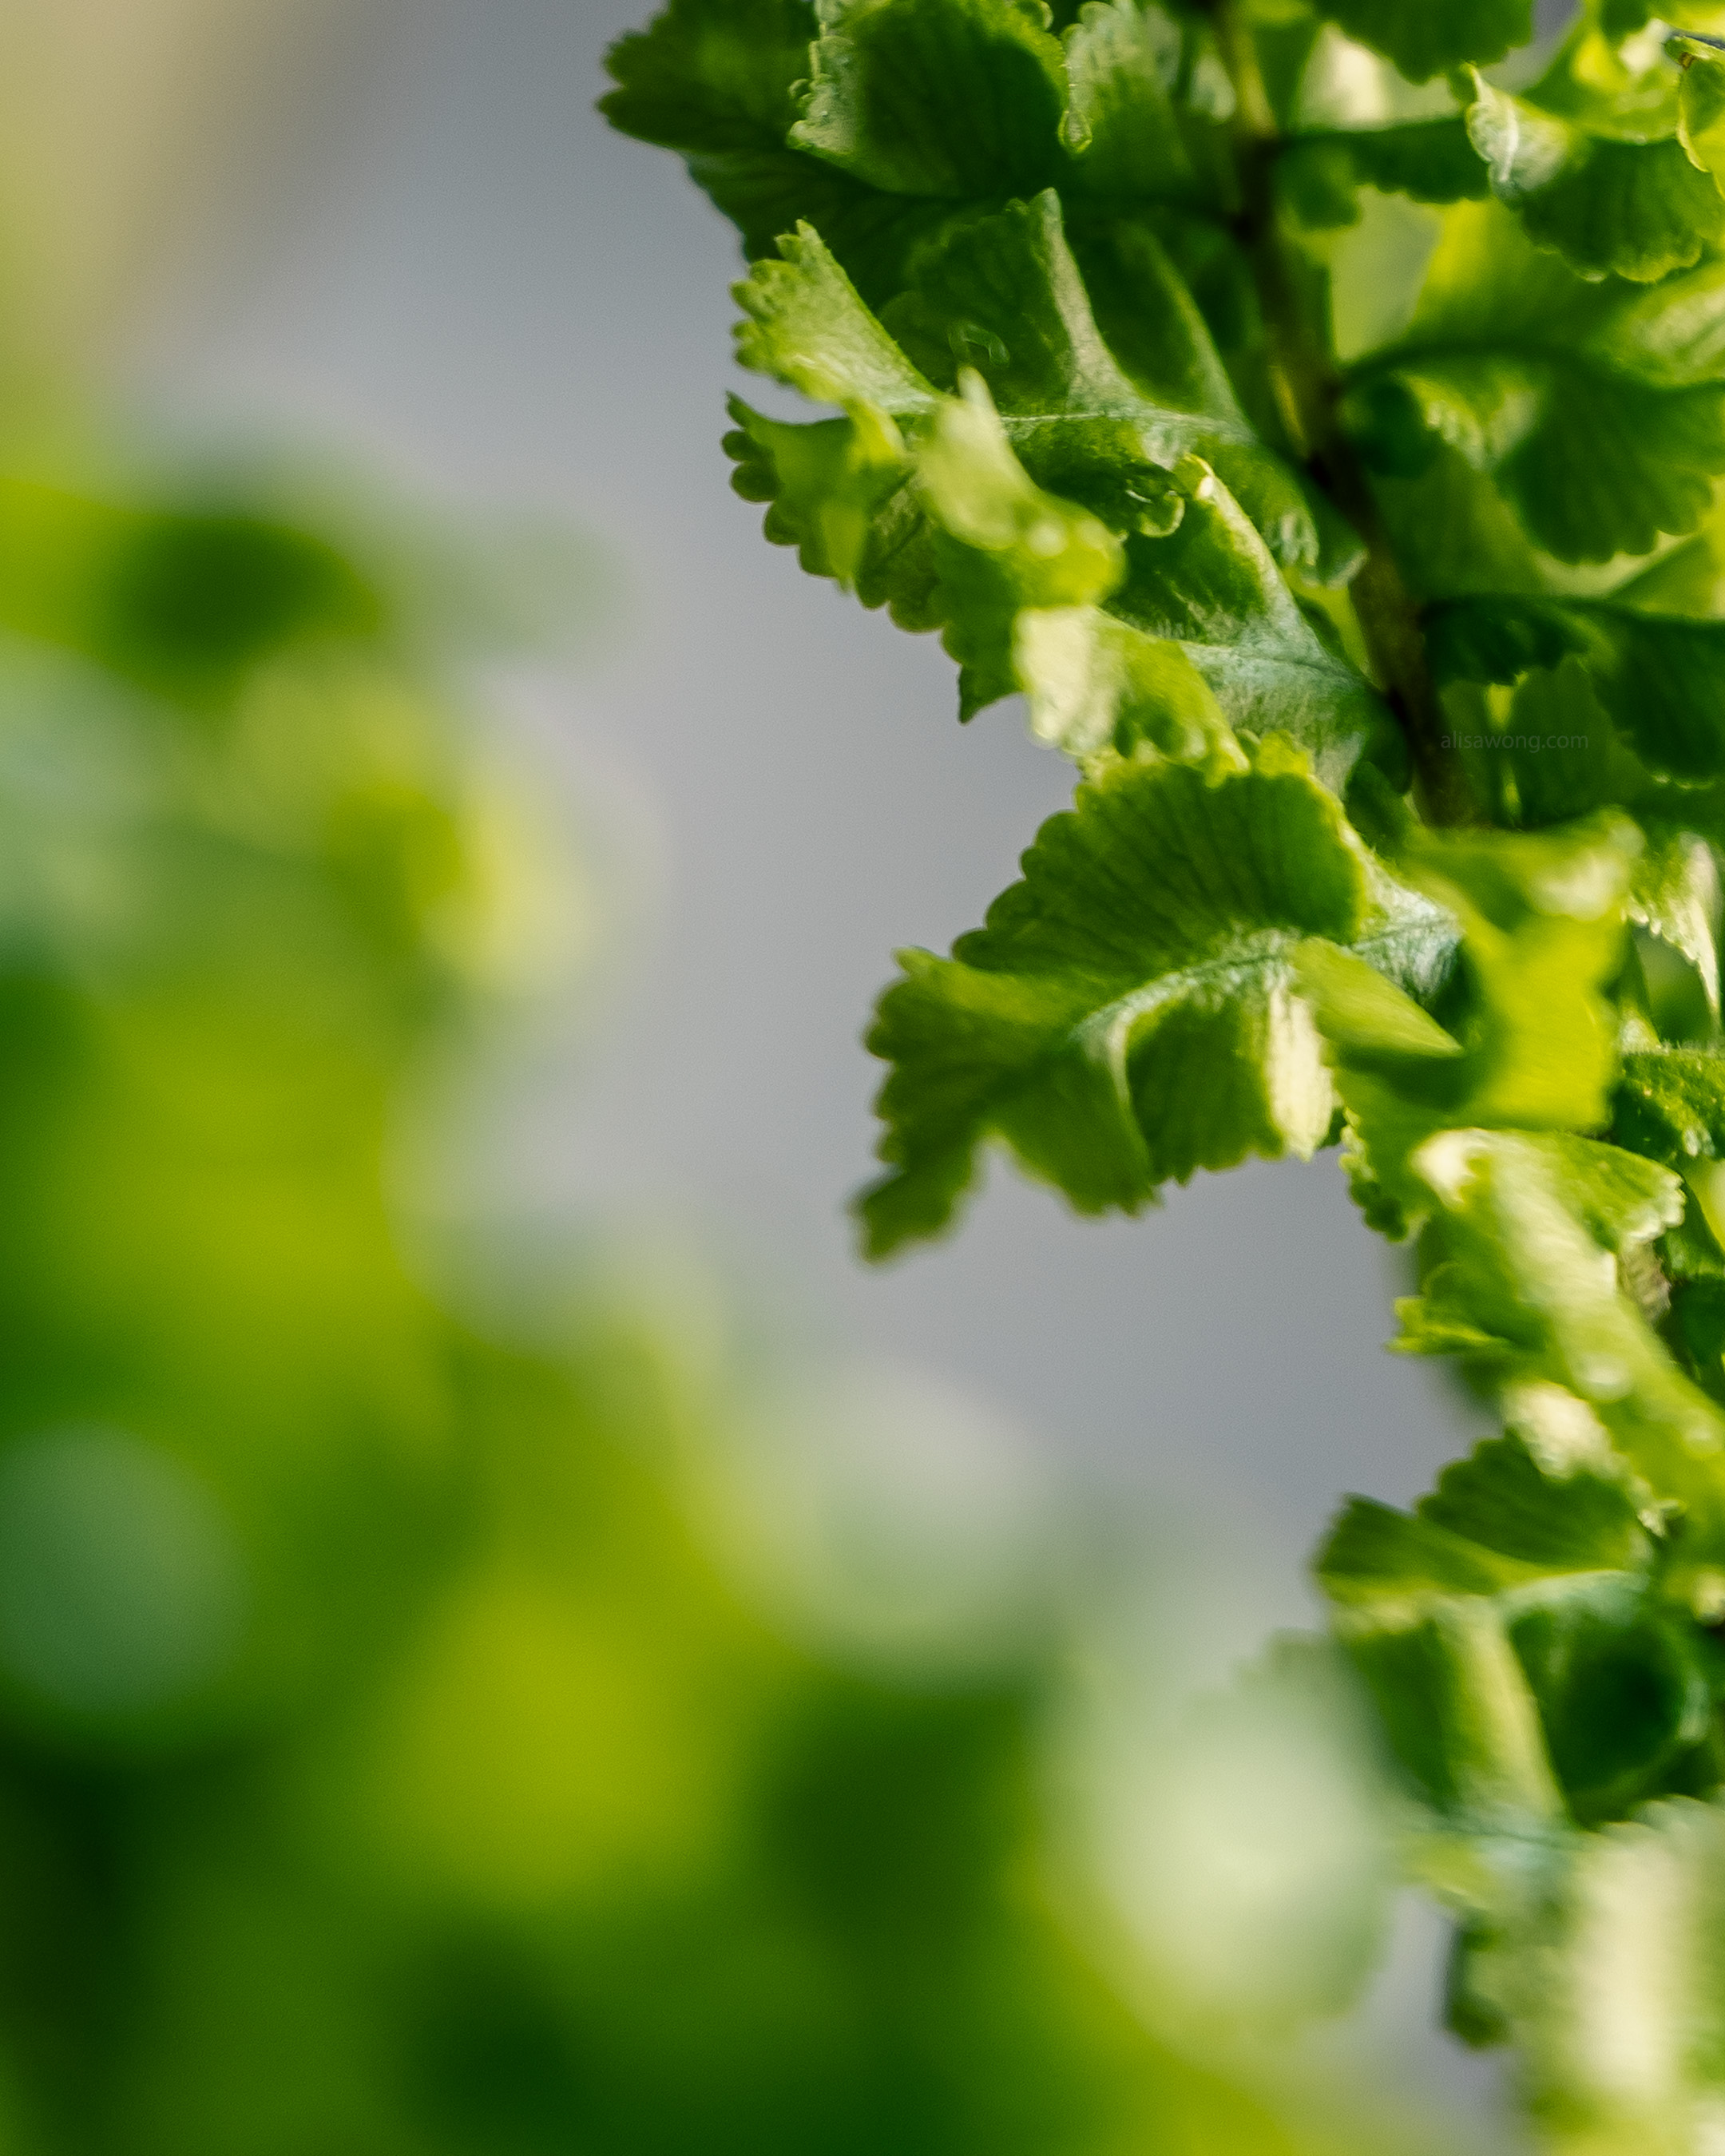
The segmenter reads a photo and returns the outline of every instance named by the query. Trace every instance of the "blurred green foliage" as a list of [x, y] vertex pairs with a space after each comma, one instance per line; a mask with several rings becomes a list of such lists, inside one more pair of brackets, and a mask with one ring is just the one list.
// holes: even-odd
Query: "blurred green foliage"
[[403, 1263], [388, 1200], [398, 1106], [429, 1060], [483, 1027], [511, 991], [558, 878], [531, 873], [531, 847], [379, 580], [316, 537], [229, 501], [100, 501], [22, 481], [0, 483], [0, 2148], [6, 2156], [1287, 2156], [1297, 2145], [1253, 2102], [1155, 2041], [1075, 1942], [1050, 1881], [1039, 1751], [1047, 1682], [1037, 1645], [965, 1682], [844, 1671], [772, 1631], [707, 1554], [665, 1462], [715, 1415], [651, 1326], [574, 1310], [556, 1353], [501, 1347], [438, 1306]]

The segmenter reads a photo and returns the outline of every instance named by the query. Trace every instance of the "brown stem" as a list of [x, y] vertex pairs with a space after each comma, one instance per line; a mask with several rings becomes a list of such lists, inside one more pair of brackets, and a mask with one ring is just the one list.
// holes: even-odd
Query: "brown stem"
[[1443, 824], [1475, 824], [1485, 820], [1458, 755], [1445, 744], [1449, 726], [1428, 666], [1420, 610], [1403, 578], [1363, 465], [1337, 418], [1341, 382], [1323, 336], [1315, 323], [1295, 259], [1281, 230], [1276, 200], [1275, 166], [1283, 142], [1266, 90], [1252, 33], [1236, 0], [1217, 0], [1214, 21], [1236, 96], [1235, 146], [1242, 202], [1240, 223], [1265, 320], [1272, 392], [1288, 439], [1312, 476], [1358, 531], [1368, 552], [1351, 585], [1351, 595], [1373, 668], [1408, 742], [1420, 807], [1429, 822]]

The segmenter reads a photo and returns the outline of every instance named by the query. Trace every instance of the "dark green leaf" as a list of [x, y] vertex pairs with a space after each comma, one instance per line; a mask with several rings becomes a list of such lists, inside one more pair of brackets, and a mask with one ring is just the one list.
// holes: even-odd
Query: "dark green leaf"
[[1072, 166], [1070, 184], [1076, 193], [1164, 203], [1199, 202], [1227, 185], [1218, 161], [1215, 125], [1194, 111], [1179, 89], [1187, 73], [1188, 33], [1161, 8], [1137, 0], [1091, 0], [1065, 35], [1070, 99], [1061, 135]]
[[865, 295], [878, 301], [901, 287], [906, 258], [914, 245], [953, 213], [952, 202], [887, 196], [789, 145], [818, 28], [810, 0], [674, 0], [648, 31], [622, 38], [607, 58], [617, 88], [600, 105], [618, 131], [681, 154], [695, 181], [737, 227], [750, 259], [770, 256], [778, 239], [806, 221], [819, 229]]
[[1509, 598], [1453, 602], [1434, 610], [1428, 634], [1434, 669], [1440, 680], [1510, 684], [1536, 670], [1556, 670], [1572, 660], [1584, 670], [1599, 705], [1650, 772], [1686, 781], [1717, 778], [1725, 767], [1725, 623], [1643, 611], [1624, 600]]
[[1420, 83], [1470, 61], [1485, 64], [1498, 60], [1532, 36], [1532, 0], [1320, 0], [1319, 12], [1363, 43], [1388, 56], [1409, 80]]
[[1461, 116], [1354, 129], [1303, 132], [1291, 143], [1278, 171], [1282, 193], [1302, 223], [1317, 228], [1352, 225], [1360, 214], [1357, 192], [1363, 186], [1430, 205], [1483, 199], [1490, 190], [1490, 176]]
[[1039, 6], [1014, 0], [828, 0], [813, 54], [812, 85], [790, 137], [793, 144], [886, 193], [964, 200], [1031, 194], [1056, 178], [1068, 89], [1065, 53]]
[[808, 76], [809, 51], [818, 28], [811, 0], [671, 0], [647, 31], [623, 37], [609, 51], [606, 67], [618, 86], [602, 101], [602, 110], [619, 131], [688, 156], [711, 157], [779, 148], [798, 116], [797, 86]]

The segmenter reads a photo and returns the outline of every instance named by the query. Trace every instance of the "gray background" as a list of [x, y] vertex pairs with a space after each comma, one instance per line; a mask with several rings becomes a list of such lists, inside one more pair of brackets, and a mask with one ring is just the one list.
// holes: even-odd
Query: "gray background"
[[[557, 1218], [607, 1210], [693, 1221], [748, 1297], [776, 1303], [845, 1350], [897, 1356], [957, 1375], [1008, 1406], [1086, 1488], [1235, 1537], [1227, 1650], [1243, 1650], [1269, 1624], [1307, 1621], [1307, 1556], [1343, 1490], [1409, 1499], [1483, 1423], [1430, 1371], [1383, 1353], [1405, 1263], [1362, 1230], [1332, 1157], [1204, 1178], [1142, 1222], [1082, 1223], [998, 1167], [959, 1240], [879, 1273], [856, 1263], [842, 1201], [869, 1171], [875, 1067], [858, 1035], [897, 945], [946, 946], [1008, 881], [1039, 820], [1069, 798], [1067, 767], [1026, 739], [1015, 707], [957, 726], [951, 663], [819, 583], [759, 538], [759, 511], [732, 496], [720, 449], [736, 255], [732, 237], [670, 157], [611, 136], [591, 110], [608, 41], [644, 17], [649, 0], [420, 0], [355, 13], [291, 161], [239, 250], [176, 291], [132, 360], [136, 397], [159, 421], [315, 441], [439, 500], [549, 511], [596, 534], [615, 562], [599, 637], [582, 663], [501, 685], [563, 767], [603, 834], [647, 863], [606, 1024], [581, 1051], [538, 1058], [483, 1137], [485, 1180], [504, 1208]], [[1407, 2060], [1431, 2005], [1433, 1942], [1420, 1933], [1373, 2028]], [[1473, 2087], [1481, 2073], [1427, 2054], [1425, 2068]]]

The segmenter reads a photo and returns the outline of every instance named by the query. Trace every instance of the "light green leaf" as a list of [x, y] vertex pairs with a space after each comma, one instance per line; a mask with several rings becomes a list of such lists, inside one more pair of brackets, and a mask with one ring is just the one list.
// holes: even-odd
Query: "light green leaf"
[[[931, 524], [908, 477], [887, 490], [886, 469], [877, 459], [883, 437], [870, 435], [870, 408], [860, 407], [857, 417], [798, 427], [768, 421], [735, 398], [730, 407], [739, 428], [724, 439], [726, 450], [737, 462], [732, 486], [745, 500], [768, 504], [765, 532], [774, 543], [797, 546], [803, 568], [849, 584], [868, 608], [886, 607], [898, 626], [916, 633], [938, 629], [945, 618]], [[870, 520], [858, 554], [854, 516], [871, 504]]]
[[980, 376], [963, 377], [962, 397], [942, 403], [917, 441], [918, 490], [937, 526], [934, 551], [947, 621], [947, 647], [961, 664], [961, 716], [967, 718], [1019, 686], [1013, 660], [1014, 625], [1022, 610], [1081, 608], [1106, 597], [1124, 576], [1124, 549], [1107, 526], [1089, 511], [1036, 487], [1018, 461]]
[[1532, 244], [1500, 204], [1463, 205], [1450, 212], [1413, 322], [1397, 344], [1354, 364], [1344, 420], [1373, 469], [1393, 476], [1418, 475], [1445, 443], [1478, 470], [1490, 472], [1535, 542], [1562, 562], [1591, 562], [1649, 551], [1661, 535], [1694, 531], [1712, 505], [1712, 475], [1725, 470], [1725, 263], [1713, 259], [1645, 289], [1620, 282], [1591, 284]]
[[1300, 955], [1300, 978], [1326, 1040], [1366, 1067], [1384, 1063], [1393, 1069], [1406, 1060], [1446, 1061], [1465, 1056], [1463, 1045], [1433, 1019], [1410, 994], [1353, 954], [1318, 942]]
[[1656, 560], [1614, 588], [1614, 597], [1642, 612], [1702, 618], [1725, 618], [1725, 517], [1717, 500], [1697, 532], [1663, 551]]
[[937, 395], [862, 302], [851, 281], [812, 227], [804, 225], [778, 243], [780, 259], [761, 262], [733, 293], [747, 319], [736, 328], [738, 363], [778, 380], [817, 402], [870, 404], [901, 418], [932, 409]]
[[1470, 61], [1486, 64], [1500, 59], [1533, 35], [1532, 0], [1319, 0], [1319, 12], [1358, 40], [1389, 57], [1404, 77], [1418, 84]]
[[1014, 670], [1029, 703], [1032, 730], [1038, 738], [1086, 763], [1108, 751], [1129, 756], [1142, 742], [1176, 760], [1200, 764], [1213, 775], [1244, 767], [1245, 757], [1210, 688], [1179, 644], [1156, 639], [1097, 608], [1082, 607], [1020, 613], [1014, 625]]
[[730, 408], [738, 427], [724, 444], [737, 465], [732, 485], [745, 499], [769, 504], [767, 535], [777, 543], [797, 545], [804, 567], [853, 586], [866, 606], [888, 606], [899, 625], [917, 631], [939, 627], [947, 618], [925, 506], [910, 483], [913, 464], [901, 429], [932, 413], [942, 400], [881, 328], [819, 236], [806, 227], [779, 241], [779, 259], [761, 264], [736, 292], [746, 317], [736, 333], [741, 362], [819, 401], [844, 404], [850, 416], [802, 427], [768, 420], [736, 399]]
[[1506, 1392], [1532, 1384], [1571, 1395], [1656, 1494], [1688, 1515], [1675, 1594], [1701, 1607], [1725, 1585], [1725, 1420], [1681, 1371], [1646, 1324], [1639, 1297], [1638, 1253], [1682, 1220], [1684, 1188], [1657, 1162], [1570, 1133], [1603, 1127], [1614, 1069], [1609, 1018], [1598, 990], [1612, 973], [1632, 848], [1608, 825], [1588, 848], [1572, 836], [1428, 842], [1403, 870], [1445, 901], [1463, 925], [1461, 1000], [1448, 1029], [1464, 1055], [1446, 1054], [1427, 1020], [1383, 983], [1366, 992], [1349, 960], [1305, 957], [1299, 976], [1332, 1055], [1365, 1197], [1378, 1225], [1424, 1219], [1420, 1297], [1404, 1307], [1404, 1346], [1417, 1353], [1464, 1354], [1481, 1375]]
[[1550, 836], [1418, 836], [1397, 865], [1402, 875], [1444, 909], [1462, 930], [1459, 968], [1440, 999], [1448, 1024], [1440, 1029], [1409, 996], [1384, 983], [1368, 983], [1357, 959], [1312, 952], [1300, 959], [1297, 973], [1331, 1055], [1350, 1125], [1347, 1157], [1372, 1224], [1394, 1235], [1431, 1215], [1441, 1197], [1427, 1147], [1444, 1133], [1497, 1129], [1557, 1132], [1604, 1127], [1615, 1070], [1614, 1015], [1600, 992], [1619, 969], [1624, 940], [1621, 907], [1641, 841], [1634, 827], [1620, 817]]
[[902, 438], [890, 415], [859, 403], [851, 417], [804, 426], [771, 421], [733, 397], [729, 407], [739, 432], [726, 438], [726, 447], [738, 461], [732, 485], [743, 498], [772, 504], [765, 529], [773, 543], [798, 545], [804, 569], [853, 588], [871, 562], [886, 510], [905, 487], [912, 469]]
[[906, 953], [906, 978], [884, 997], [870, 1046], [895, 1066], [880, 1096], [889, 1175], [861, 1201], [869, 1250], [878, 1257], [947, 1227], [985, 1140], [1002, 1139], [1029, 1172], [1060, 1187], [1081, 1211], [1140, 1210], [1167, 1179], [1233, 1165], [1250, 1153], [1311, 1152], [1329, 1129], [1333, 1096], [1292, 972], [1296, 947], [1312, 935], [1351, 944], [1373, 921], [1367, 860], [1334, 802], [1289, 747], [1271, 742], [1248, 771], [1212, 783], [1194, 767], [1157, 760], [1120, 763], [1080, 791], [1076, 810], [1046, 824], [1024, 863], [1025, 878], [994, 905], [985, 930], [961, 940], [950, 960]]

